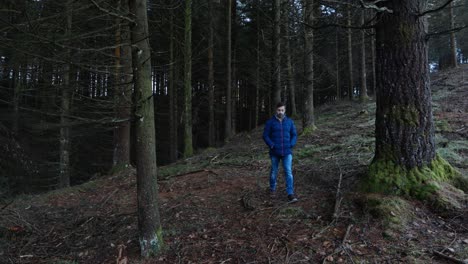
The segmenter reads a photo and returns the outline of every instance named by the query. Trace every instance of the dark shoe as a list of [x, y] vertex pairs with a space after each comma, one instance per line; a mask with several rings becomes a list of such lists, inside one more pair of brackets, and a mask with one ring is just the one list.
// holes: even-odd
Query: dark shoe
[[291, 203], [297, 202], [299, 200], [293, 195], [288, 195], [288, 201]]

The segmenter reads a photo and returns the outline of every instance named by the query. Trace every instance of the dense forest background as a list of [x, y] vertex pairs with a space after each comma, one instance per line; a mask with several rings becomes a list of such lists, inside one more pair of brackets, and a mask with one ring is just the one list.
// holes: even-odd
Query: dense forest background
[[[364, 7], [357, 1], [314, 1], [312, 25], [304, 20], [302, 1], [204, 1], [191, 2], [191, 39], [186, 39], [187, 3], [180, 1], [148, 1], [149, 38], [151, 47], [152, 99], [155, 103], [156, 143], [158, 165], [165, 165], [187, 155], [186, 130], [191, 128], [195, 151], [209, 147], [220, 146], [233, 134], [248, 131], [263, 123], [271, 114], [279, 91], [290, 116], [301, 119], [308, 87], [306, 71], [308, 57], [304, 34], [307, 29], [313, 28], [313, 103], [317, 106], [342, 100], [357, 100], [367, 95], [373, 98], [375, 89], [375, 33], [369, 25], [375, 21], [376, 11]], [[61, 1], [49, 0], [27, 1], [7, 1], [1, 1], [0, 72], [0, 123], [3, 143], [0, 185], [2, 195], [54, 189], [64, 184], [61, 178], [68, 177], [70, 184], [78, 184], [104, 173], [118, 163], [134, 163], [132, 147], [122, 150], [118, 146], [134, 146], [131, 135], [134, 129], [131, 104], [132, 96], [129, 27], [134, 21], [126, 6], [119, 0]], [[428, 14], [429, 28], [429, 61], [432, 72], [455, 65], [468, 62], [468, 31], [462, 29], [468, 24], [468, 2], [458, 0], [435, 13]], [[191, 65], [191, 78], [187, 79], [185, 74], [187, 59]], [[439, 1], [431, 1], [429, 8], [440, 5]], [[230, 122], [226, 122], [227, 111], [232, 111]]]
[[[467, 263], [468, 220], [467, 134], [468, 0], [365, 0], [222, 0], [179, 1], [115, 0], [0, 0], [0, 263], [117, 263], [186, 263], [197, 262], [245, 263], [249, 261], [275, 263], [358, 263]], [[295, 195], [271, 195], [267, 181], [271, 162], [262, 137], [263, 125], [282, 100], [298, 129], [298, 143], [294, 148]]]

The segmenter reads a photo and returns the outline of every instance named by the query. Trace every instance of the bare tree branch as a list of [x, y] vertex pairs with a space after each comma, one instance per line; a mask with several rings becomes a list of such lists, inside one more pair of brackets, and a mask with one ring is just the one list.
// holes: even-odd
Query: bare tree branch
[[365, 2], [364, 0], [360, 0], [361, 5], [363, 8], [376, 10], [378, 12], [382, 12], [393, 13], [393, 10], [392, 10], [387, 7], [378, 7], [377, 4], [381, 2], [385, 2], [388, 0], [376, 0], [372, 2]]
[[468, 26], [463, 26], [459, 27], [443, 31], [432, 33], [430, 33], [426, 35], [426, 39], [430, 39], [428, 38], [441, 35], [449, 34], [453, 32], [457, 32], [462, 30], [468, 27]]
[[418, 14], [418, 17], [420, 17], [428, 14], [431, 13], [437, 12], [441, 10], [451, 3], [452, 2], [454, 1], [452, 0], [448, 0], [446, 3], [441, 6], [437, 8], [425, 11], [422, 13]]
[[90, 0], [98, 9], [112, 16], [114, 16], [128, 21], [133, 24], [137, 23], [135, 22], [136, 21], [129, 18], [130, 17], [123, 16], [119, 14], [113, 12], [109, 10], [105, 9], [98, 5], [98, 3], [93, 0]]

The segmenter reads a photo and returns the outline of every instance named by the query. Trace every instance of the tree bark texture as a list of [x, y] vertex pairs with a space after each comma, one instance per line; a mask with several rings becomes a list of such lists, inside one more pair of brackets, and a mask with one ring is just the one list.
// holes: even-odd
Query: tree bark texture
[[347, 10], [347, 27], [348, 25], [347, 34], [347, 44], [348, 64], [348, 98], [349, 100], [353, 99], [354, 84], [353, 71], [353, 56], [352, 51], [353, 53], [352, 36], [352, 31], [351, 27], [352, 21], [351, 11], [351, 7], [352, 6], [348, 5]]
[[170, 108], [169, 112], [170, 132], [170, 161], [173, 162], [177, 161], [178, 157], [178, 127], [177, 104], [177, 86], [175, 82], [175, 66], [174, 41], [174, 12], [172, 9], [170, 12], [170, 33], [169, 54], [170, 58], [169, 67], [169, 92], [169, 100]]
[[[119, 122], [114, 130], [114, 146], [113, 165], [116, 166], [120, 164], [125, 165], [130, 164], [130, 123], [131, 107], [132, 89], [131, 85], [132, 71], [132, 59], [130, 43], [130, 31], [127, 23], [122, 23], [121, 19], [117, 17], [116, 22], [119, 25], [116, 31], [116, 36], [115, 63], [116, 68], [115, 77], [115, 91], [114, 96], [116, 101], [115, 106], [116, 116], [118, 120], [128, 120], [126, 121]], [[122, 13], [127, 14], [129, 11], [128, 1], [124, 0], [118, 0], [118, 7]]]
[[[450, 47], [451, 53], [450, 51], [451, 61], [452, 67], [457, 67], [458, 65], [457, 56], [457, 52], [456, 41], [455, 32], [451, 32], [450, 35]], [[454, 29], [455, 27], [454, 8], [454, 2], [453, 0], [450, 4], [449, 14], [450, 22], [451, 26], [450, 24], [451, 29]]]
[[[365, 101], [368, 99], [367, 92], [367, 82], [366, 61], [366, 43], [365, 30], [361, 28], [361, 41], [360, 45], [361, 51], [361, 74], [360, 97], [360, 101]], [[361, 23], [359, 24], [363, 25], [365, 22], [365, 10], [361, 10]]]
[[282, 101], [281, 98], [281, 65], [280, 67], [281, 58], [280, 31], [281, 4], [281, 0], [274, 0], [274, 9], [273, 7], [274, 15], [274, 20], [273, 45], [274, 50], [273, 55], [273, 91], [274, 107], [277, 103]]
[[376, 133], [376, 147], [375, 160], [383, 159], [392, 161], [396, 164], [409, 168], [426, 165], [434, 159], [435, 155], [434, 130], [431, 102], [431, 96], [428, 63], [427, 46], [425, 38], [425, 18], [416, 16], [425, 1], [421, 0], [397, 0], [388, 3], [389, 8], [393, 10], [394, 14], [380, 13], [376, 27], [376, 59], [378, 63], [376, 69], [377, 92]]
[[213, 7], [213, 2], [208, 0], [209, 12], [209, 33], [208, 56], [208, 79], [209, 101], [209, 114], [208, 137], [208, 146], [214, 146], [215, 142], [215, 136], [214, 103], [214, 63], [213, 59], [214, 41], [214, 21], [213, 14], [214, 16]]
[[295, 90], [295, 86], [294, 71], [292, 60], [292, 52], [290, 46], [291, 37], [290, 35], [289, 18], [290, 4], [287, 0], [284, 4], [285, 6], [285, 15], [284, 13], [285, 20], [284, 24], [285, 34], [285, 46], [287, 61], [288, 86], [289, 91], [291, 115], [293, 117], [297, 117], [297, 112], [295, 94], [296, 94]]
[[[314, 42], [314, 33], [312, 27], [305, 27], [305, 58], [306, 62], [305, 71], [306, 81], [304, 105], [303, 122], [303, 127], [305, 132], [308, 128], [313, 130], [315, 125], [314, 108], [314, 100], [313, 96], [314, 88], [314, 48], [313, 50]], [[305, 15], [304, 19], [306, 24], [310, 25], [314, 25], [314, 13], [313, 9], [314, 5], [314, 0], [304, 0], [304, 15]]]
[[135, 149], [137, 165], [137, 193], [138, 215], [139, 239], [141, 256], [146, 257], [157, 255], [160, 251], [163, 245], [162, 234], [162, 230], [158, 205], [158, 196], [155, 133], [154, 106], [152, 87], [151, 64], [151, 53], [149, 44], [148, 31], [147, 8], [146, 0], [130, 0], [130, 10], [135, 16], [136, 23], [133, 27], [131, 32], [134, 81], [135, 95], [135, 117], [136, 149]]
[[192, 52], [191, 48], [192, 26], [192, 0], [185, 0], [185, 37], [184, 68], [184, 134], [184, 157], [188, 157], [193, 155], [192, 130], [192, 67]]
[[231, 20], [232, 12], [232, 0], [226, 0], [227, 8], [227, 19], [226, 17], [227, 24], [227, 28], [226, 51], [226, 108], [225, 131], [225, 140], [229, 140], [232, 135], [232, 92], [231, 69], [231, 58], [232, 44], [231, 40], [232, 30]]
[[[72, 89], [70, 86], [70, 75], [71, 67], [70, 63], [71, 55], [71, 51], [67, 48], [65, 52], [65, 57], [67, 62], [63, 67], [63, 82], [61, 88], [61, 104], [60, 127], [60, 148], [59, 152], [60, 157], [59, 168], [59, 187], [64, 188], [70, 186], [70, 148], [71, 144], [70, 139], [70, 128], [67, 124], [69, 123], [70, 108]], [[66, 21], [65, 30], [65, 38], [71, 37], [72, 21], [72, 0], [67, 0], [65, 8]]]

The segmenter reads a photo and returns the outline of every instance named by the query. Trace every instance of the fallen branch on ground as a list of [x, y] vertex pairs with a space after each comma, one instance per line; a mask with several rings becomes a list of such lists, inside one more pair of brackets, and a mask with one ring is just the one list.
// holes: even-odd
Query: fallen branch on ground
[[447, 260], [449, 260], [455, 263], [464, 264], [468, 264], [468, 261], [464, 260], [462, 260], [446, 255], [441, 252], [437, 251], [434, 250], [433, 253], [434, 254]]

